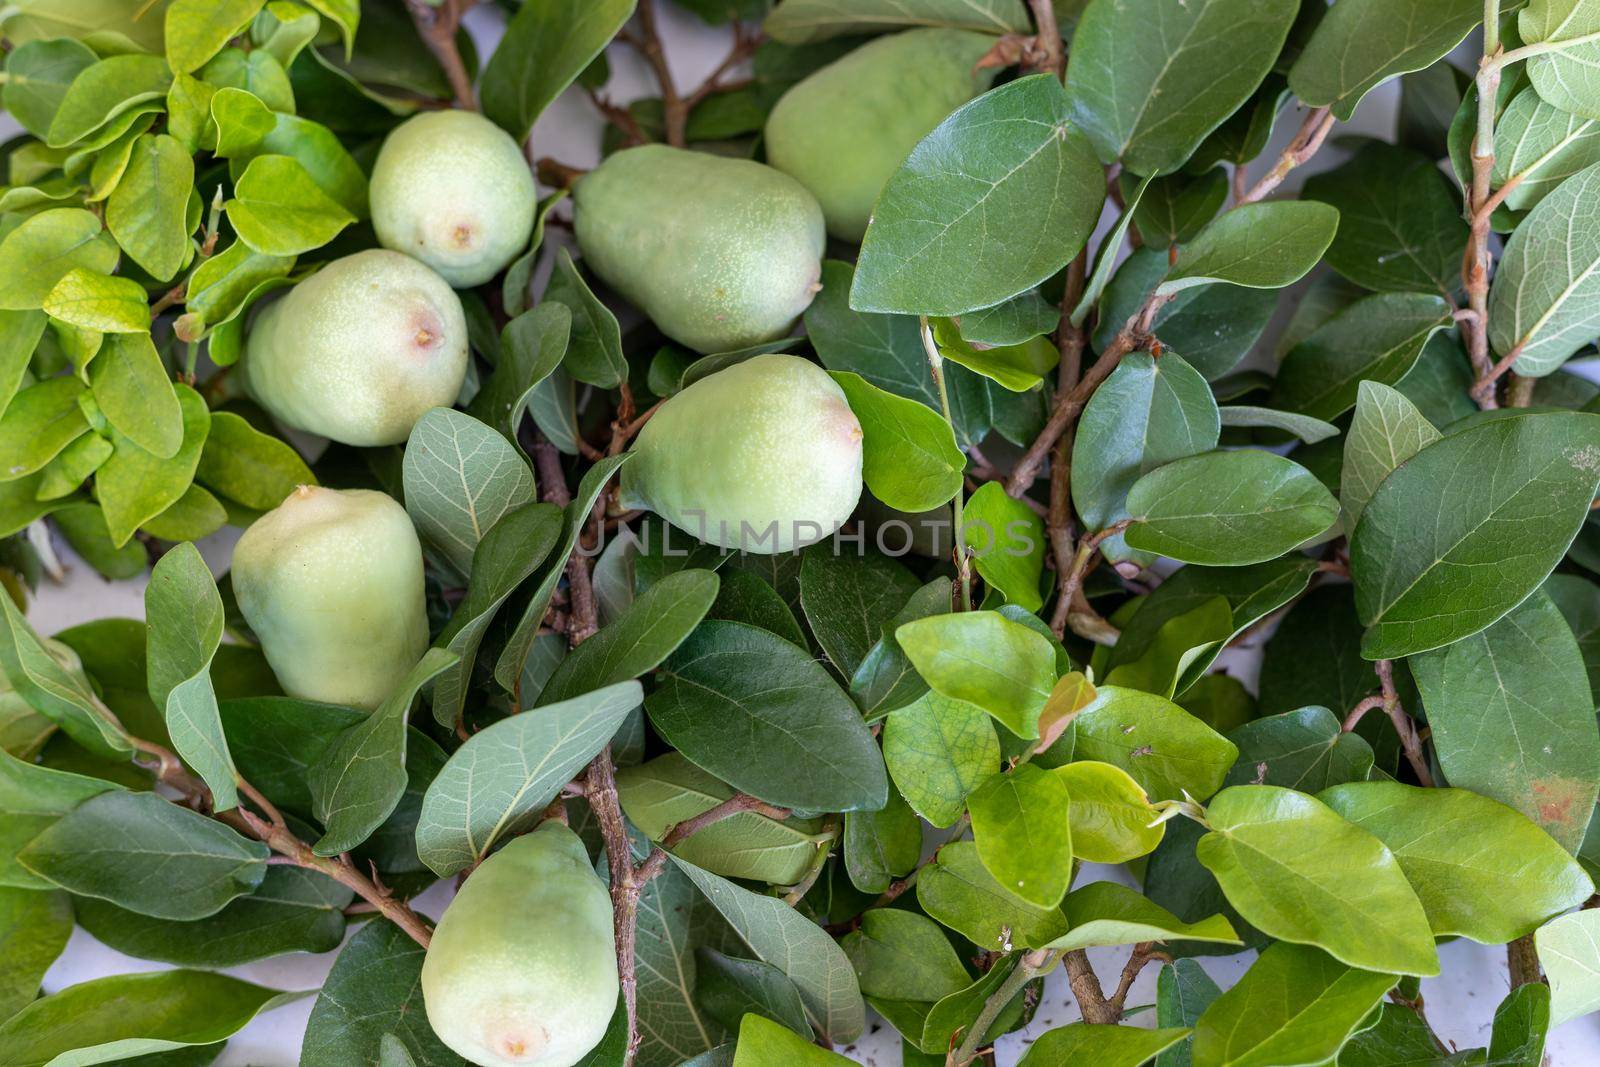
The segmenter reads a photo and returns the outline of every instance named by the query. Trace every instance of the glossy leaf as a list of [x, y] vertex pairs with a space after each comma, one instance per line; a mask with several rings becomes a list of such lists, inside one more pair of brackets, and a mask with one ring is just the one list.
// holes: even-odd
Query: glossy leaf
[[252, 159], [235, 185], [234, 196], [224, 207], [241, 240], [257, 253], [281, 256], [297, 255], [325, 244], [357, 218], [323, 191], [300, 162], [287, 155], [265, 154]]
[[1288, 74], [1290, 87], [1301, 101], [1312, 107], [1328, 106], [1339, 119], [1348, 120], [1366, 93], [1390, 78], [1428, 67], [1454, 49], [1483, 19], [1480, 7], [1446, 0], [1342, 0], [1342, 7], [1323, 19]]
[[1018, 737], [1037, 737], [1037, 718], [1056, 681], [1055, 654], [1048, 640], [1035, 631], [996, 612], [982, 611], [934, 616], [906, 623], [897, 628], [895, 638], [929, 686], [940, 695], [979, 706]]
[[590, 64], [633, 13], [636, 0], [535, 0], [523, 6], [507, 24], [505, 35], [483, 71], [480, 93], [484, 113], [522, 143], [543, 110]]
[[1051, 942], [1051, 947], [1068, 950], [1154, 941], [1193, 940], [1235, 944], [1240, 943], [1227, 919], [1218, 914], [1196, 923], [1185, 923], [1139, 893], [1115, 882], [1090, 882], [1068, 894], [1062, 906], [1071, 927], [1066, 935]]
[[1160, 844], [1166, 825], [1157, 821], [1157, 812], [1142, 787], [1125, 771], [1113, 764], [1084, 759], [1065, 764], [1051, 772], [1065, 787], [1070, 800], [1069, 815], [1072, 851], [1076, 857], [1095, 863], [1122, 863], [1148, 854]]
[[889, 714], [883, 730], [883, 748], [886, 765], [895, 785], [914, 810], [935, 826], [951, 826], [964, 811], [967, 798], [1000, 769], [1001, 747], [992, 719], [978, 706], [929, 692], [916, 701]]
[[1092, 1062], [1103, 1067], [1139, 1067], [1189, 1035], [1187, 1028], [1149, 1028], [1080, 1022], [1046, 1032], [1035, 1039], [1018, 1063], [1018, 1067], [1069, 1067], [1075, 1063]]
[[914, 912], [893, 908], [872, 908], [862, 915], [860, 928], [843, 938], [840, 944], [853, 965], [865, 996], [924, 1002], [933, 1002], [966, 988], [971, 981], [954, 948], [935, 922]]
[[1367, 382], [1390, 386], [1398, 384], [1413, 369], [1430, 337], [1452, 323], [1452, 310], [1442, 297], [1411, 293], [1382, 293], [1359, 300], [1327, 321], [1286, 355], [1272, 393], [1275, 406], [1325, 419], [1333, 419], [1356, 404], [1360, 388]]
[[1157, 695], [1114, 686], [1100, 686], [1096, 701], [1079, 713], [1074, 726], [1077, 758], [1109, 763], [1126, 771], [1151, 797], [1158, 800], [1181, 799], [1186, 792], [1198, 800], [1208, 797], [1218, 789], [1239, 752], [1234, 744], [1173, 703]]
[[1007, 602], [1029, 612], [1037, 612], [1043, 603], [1040, 588], [1047, 542], [1046, 526], [1030, 507], [1006, 493], [1001, 482], [989, 482], [979, 487], [963, 506], [963, 528], [974, 567], [990, 588], [1000, 593]]
[[979, 857], [994, 878], [1010, 892], [1037, 907], [1050, 908], [1059, 904], [1070, 883], [1073, 851], [1069, 819], [1070, 795], [1064, 783], [1050, 772], [1026, 764], [989, 780], [967, 798]]
[[1298, 280], [1314, 267], [1331, 242], [1340, 221], [1336, 209], [1311, 201], [1273, 201], [1243, 205], [1224, 214], [1206, 226], [1192, 243], [1179, 251], [1177, 264], [1157, 288], [1159, 294], [1175, 293], [1187, 288], [1220, 282], [1260, 289], [1282, 288]]
[[966, 459], [957, 447], [950, 428], [939, 414], [919, 402], [883, 390], [854, 373], [835, 371], [831, 374], [843, 390], [863, 429], [863, 477], [871, 493], [890, 507], [913, 513], [930, 510], [948, 502], [961, 487]]

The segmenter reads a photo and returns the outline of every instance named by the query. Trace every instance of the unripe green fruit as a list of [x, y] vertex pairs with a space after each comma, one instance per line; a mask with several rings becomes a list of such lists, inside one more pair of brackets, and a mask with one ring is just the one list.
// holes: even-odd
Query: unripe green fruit
[[454, 404], [467, 370], [468, 346], [465, 316], [459, 299], [443, 278], [421, 262], [389, 250], [367, 250], [331, 262], [264, 309], [251, 326], [242, 366], [247, 391], [276, 418], [291, 427], [359, 447], [402, 443], [421, 416], [432, 408]]
[[533, 176], [515, 141], [501, 128], [475, 112], [453, 109], [420, 113], [395, 128], [385, 140], [372, 170], [369, 193], [372, 222], [380, 242], [387, 248], [416, 257], [458, 289], [479, 285], [493, 277], [527, 246], [534, 223], [536, 192]]
[[994, 44], [994, 37], [956, 29], [924, 28], [878, 38], [813, 73], [787, 91], [772, 110], [765, 128], [765, 147], [769, 164], [798, 179], [821, 203], [829, 232], [840, 239], [860, 243], [879, 193], [914, 147], [955, 109], [986, 90], [996, 71], [972, 69]]
[[610, 898], [576, 834], [558, 823], [545, 822], [536, 831], [515, 839], [482, 863], [467, 879], [439, 921], [424, 959], [421, 982], [428, 1022], [448, 1047], [480, 1067], [570, 1067], [599, 1043], [617, 1006], [619, 986]]
[[825, 236], [822, 212], [814, 197], [796, 180], [762, 164], [651, 144], [618, 152], [579, 180], [574, 191], [576, 237], [589, 268], [644, 312], [666, 335], [704, 354], [731, 351], [782, 337], [817, 293]]
[[862, 493], [862, 429], [839, 386], [818, 365], [791, 355], [761, 355], [701, 379], [664, 403], [638, 433], [634, 458], [622, 467], [622, 494], [626, 507], [646, 507], [704, 542], [757, 553], [786, 552], [824, 538], [851, 515]]
[[372, 709], [390, 695], [427, 649], [428, 635], [421, 545], [409, 517], [401, 505], [382, 492], [302, 486], [247, 529], [234, 548], [231, 579], [237, 601], [285, 692], [294, 697]]

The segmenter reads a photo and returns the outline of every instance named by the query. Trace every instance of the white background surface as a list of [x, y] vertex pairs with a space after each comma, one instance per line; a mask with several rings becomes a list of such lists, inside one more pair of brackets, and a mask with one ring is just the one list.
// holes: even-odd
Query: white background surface
[[[1492, 1011], [1508, 990], [1504, 949], [1457, 942], [1440, 947], [1442, 976], [1422, 982], [1428, 1017], [1441, 1037], [1460, 1049], [1487, 1045]], [[108, 583], [58, 545], [70, 572], [64, 584], [43, 587], [29, 617], [43, 634], [85, 621], [112, 616], [142, 617], [143, 580]], [[289, 1067], [297, 1062], [300, 1042], [314, 998], [308, 997], [260, 1018], [236, 1036], [218, 1062], [226, 1067]], [[601, 121], [581, 93], [569, 92], [556, 101], [535, 126], [532, 152], [587, 169], [598, 162]], [[680, 88], [693, 87], [724, 57], [728, 42], [728, 29], [711, 29], [667, 3], [661, 10], [662, 34]], [[105, 974], [163, 969], [164, 965], [134, 959], [108, 949], [79, 929], [44, 981], [47, 992]], [[289, 956], [236, 968], [227, 973], [280, 989], [312, 990], [319, 986], [337, 954]], [[999, 1042], [1000, 1067], [1013, 1065], [1030, 1037], [1079, 1018], [1061, 969], [1048, 978], [1043, 1001], [1029, 1030]], [[1600, 1015], [1569, 1022], [1550, 1035], [1546, 1061], [1554, 1067], [1579, 1067], [1600, 1062]], [[652, 78], [630, 49], [621, 45], [611, 48], [612, 81], [605, 91], [621, 101], [657, 93]], [[1368, 97], [1353, 122], [1336, 127], [1335, 136], [1357, 132], [1391, 138], [1396, 95], [1393, 83]], [[844, 1052], [863, 1063], [889, 1067], [900, 1062], [899, 1039], [892, 1029], [875, 1020], [862, 1040]], [[478, 8], [467, 18], [481, 55], [487, 56], [501, 33], [502, 17], [498, 9]], [[1228, 958], [1202, 957], [1203, 966], [1225, 987], [1237, 979], [1254, 956], [1247, 954]], [[1104, 985], [1114, 987], [1128, 949], [1103, 949], [1089, 952]], [[1253, 687], [1258, 649], [1231, 649], [1220, 662]], [[225, 531], [200, 546], [214, 570], [224, 571], [235, 532]], [[1141, 976], [1128, 1000], [1130, 1007], [1153, 1003], [1156, 967], [1151, 965]], [[1282, 119], [1275, 144], [1252, 169], [1259, 174], [1299, 123], [1293, 112]], [[449, 894], [443, 883], [419, 898], [419, 910], [436, 918]], [[1339, 152], [1326, 149], [1308, 170], [1324, 169], [1338, 160]], [[1124, 877], [1119, 870], [1095, 867], [1084, 880]], [[1133, 1025], [1153, 1025], [1153, 1013], [1146, 1011], [1129, 1020]], [[7, 116], [0, 116], [0, 136], [9, 136], [15, 129]]]

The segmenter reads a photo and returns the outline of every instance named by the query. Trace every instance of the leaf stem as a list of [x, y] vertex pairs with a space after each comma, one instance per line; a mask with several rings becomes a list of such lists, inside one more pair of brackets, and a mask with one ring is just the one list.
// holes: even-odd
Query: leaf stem
[[[971, 567], [965, 541], [963, 508], [964, 486], [958, 488], [952, 501], [953, 517], [953, 539], [958, 582], [960, 609], [969, 612], [972, 608], [971, 585]], [[920, 316], [920, 336], [938, 392], [942, 413], [954, 437], [955, 429], [943, 366], [944, 360], [935, 343], [927, 316]]]
[[959, 1047], [949, 1054], [946, 1061], [947, 1067], [964, 1067], [975, 1059], [983, 1046], [984, 1038], [998, 1016], [1028, 982], [1052, 969], [1063, 954], [1061, 950], [1039, 949], [1024, 953], [1015, 968], [987, 999], [983, 1007], [964, 1037]]

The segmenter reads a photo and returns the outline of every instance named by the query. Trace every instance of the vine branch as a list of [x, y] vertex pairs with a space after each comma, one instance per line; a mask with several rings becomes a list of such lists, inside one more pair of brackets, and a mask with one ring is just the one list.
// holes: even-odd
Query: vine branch
[[477, 0], [443, 0], [435, 7], [423, 0], [405, 0], [406, 6], [421, 38], [442, 69], [451, 88], [456, 106], [465, 110], [476, 110], [477, 106], [471, 81], [456, 43], [456, 37], [463, 14], [475, 4]]

